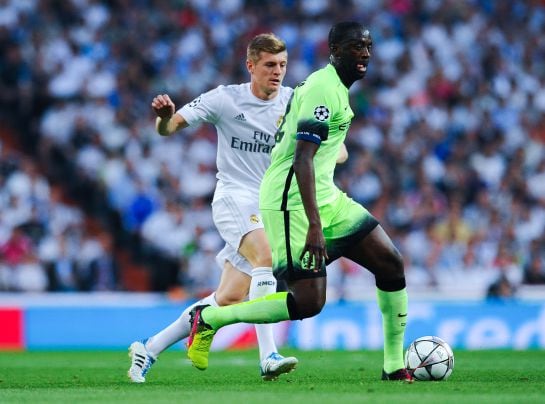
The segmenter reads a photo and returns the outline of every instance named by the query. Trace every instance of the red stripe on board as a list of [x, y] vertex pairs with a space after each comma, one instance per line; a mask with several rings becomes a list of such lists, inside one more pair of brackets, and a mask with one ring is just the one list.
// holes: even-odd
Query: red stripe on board
[[23, 334], [23, 311], [18, 308], [0, 308], [0, 350], [19, 350], [24, 348]]
[[242, 333], [229, 345], [229, 349], [246, 349], [253, 348], [257, 346], [257, 338], [255, 330], [255, 327], [253, 327]]

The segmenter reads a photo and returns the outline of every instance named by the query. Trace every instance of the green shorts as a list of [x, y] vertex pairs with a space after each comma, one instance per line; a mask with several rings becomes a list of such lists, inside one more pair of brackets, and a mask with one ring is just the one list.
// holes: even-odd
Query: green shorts
[[380, 223], [364, 207], [341, 192], [339, 196], [333, 203], [319, 208], [327, 252], [329, 258], [320, 271], [304, 269], [299, 258], [305, 245], [308, 227], [308, 220], [304, 210], [283, 211], [269, 210], [261, 210], [266, 233], [272, 250], [273, 269], [276, 279], [293, 280], [326, 276], [325, 265], [344, 255], [348, 248], [352, 246], [371, 232]]

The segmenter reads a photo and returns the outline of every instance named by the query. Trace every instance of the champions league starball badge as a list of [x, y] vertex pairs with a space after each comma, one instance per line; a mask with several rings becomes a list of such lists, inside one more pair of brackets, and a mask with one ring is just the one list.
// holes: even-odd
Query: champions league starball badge
[[328, 108], [325, 106], [317, 106], [314, 111], [314, 115], [317, 120], [322, 122], [328, 119], [330, 114]]
[[199, 97], [198, 97], [189, 103], [188, 106], [192, 108], [196, 106], [200, 103], [201, 99], [200, 95]]

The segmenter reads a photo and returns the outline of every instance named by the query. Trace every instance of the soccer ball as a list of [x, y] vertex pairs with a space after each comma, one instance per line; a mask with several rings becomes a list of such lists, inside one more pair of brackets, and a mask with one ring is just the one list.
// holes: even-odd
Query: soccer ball
[[408, 348], [405, 355], [405, 365], [407, 369], [413, 376], [417, 380], [425, 381], [444, 380], [448, 379], [452, 373], [454, 365], [454, 357], [452, 349], [445, 341], [438, 337], [434, 336], [424, 336], [413, 341]]

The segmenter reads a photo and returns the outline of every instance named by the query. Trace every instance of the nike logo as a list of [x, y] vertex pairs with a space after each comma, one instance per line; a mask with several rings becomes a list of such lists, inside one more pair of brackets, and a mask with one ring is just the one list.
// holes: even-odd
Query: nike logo
[[401, 318], [403, 317], [407, 317], [407, 313], [403, 314], [402, 313], [398, 313], [398, 315], [397, 316]]

